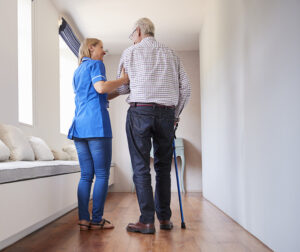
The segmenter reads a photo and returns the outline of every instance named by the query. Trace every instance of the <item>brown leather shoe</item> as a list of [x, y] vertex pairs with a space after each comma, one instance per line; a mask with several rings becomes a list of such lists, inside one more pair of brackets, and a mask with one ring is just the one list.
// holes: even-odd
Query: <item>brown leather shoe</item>
[[154, 234], [155, 232], [155, 227], [153, 223], [148, 224], [140, 223], [142, 222], [140, 222], [134, 223], [129, 223], [127, 227], [127, 231], [130, 232], [138, 232], [144, 234]]
[[171, 230], [173, 227], [173, 223], [169, 220], [159, 220], [160, 224], [160, 229], [167, 230]]

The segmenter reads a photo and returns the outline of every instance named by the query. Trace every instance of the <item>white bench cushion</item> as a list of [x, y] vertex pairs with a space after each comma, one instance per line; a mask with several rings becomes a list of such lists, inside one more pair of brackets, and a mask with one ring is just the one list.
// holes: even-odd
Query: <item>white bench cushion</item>
[[10, 159], [12, 160], [19, 161], [24, 160], [33, 161], [35, 158], [34, 153], [29, 142], [26, 137], [20, 129], [14, 126], [10, 125], [0, 124], [0, 138], [10, 150]]
[[9, 159], [10, 153], [9, 149], [0, 139], [0, 161], [5, 161]]
[[28, 139], [34, 152], [35, 156], [35, 160], [43, 161], [47, 161], [55, 159], [54, 158], [53, 154], [48, 146], [44, 140], [40, 138], [33, 136], [29, 136]]

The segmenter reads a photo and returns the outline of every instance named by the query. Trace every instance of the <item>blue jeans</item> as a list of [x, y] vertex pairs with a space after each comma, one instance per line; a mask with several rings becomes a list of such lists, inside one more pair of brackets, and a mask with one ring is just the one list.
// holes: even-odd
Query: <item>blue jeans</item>
[[108, 183], [110, 171], [111, 158], [112, 152], [112, 138], [100, 138], [80, 139], [76, 138], [74, 141], [77, 150], [81, 172], [81, 176], [78, 187], [78, 200], [79, 220], [85, 220], [90, 221], [90, 216], [88, 208], [89, 207], [89, 203], [91, 187], [93, 180], [95, 174], [96, 178], [94, 186], [93, 197], [92, 222], [95, 223], [99, 223], [102, 219], [105, 201], [108, 189]]
[[[174, 109], [154, 106], [150, 107], [130, 107], [127, 114], [126, 129], [130, 154], [133, 170], [133, 180], [135, 184], [137, 196], [141, 214], [139, 220], [141, 223], [154, 223], [154, 214], [156, 213], [159, 220], [170, 220], [172, 212], [170, 208], [171, 194], [171, 177], [170, 177], [173, 149], [172, 145], [174, 137]], [[153, 192], [151, 184], [150, 163], [151, 137], [153, 139], [154, 159], [154, 167], [156, 175], [155, 202], [153, 198]]]

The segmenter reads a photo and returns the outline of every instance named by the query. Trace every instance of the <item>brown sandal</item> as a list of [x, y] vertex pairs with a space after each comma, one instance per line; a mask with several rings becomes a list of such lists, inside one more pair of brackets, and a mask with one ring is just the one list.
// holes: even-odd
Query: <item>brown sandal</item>
[[89, 222], [85, 220], [80, 220], [78, 223], [79, 227], [80, 225], [80, 230], [83, 231], [91, 229], [90, 228], [90, 222]]
[[100, 223], [91, 223], [90, 225], [90, 229], [94, 230], [99, 229], [110, 229], [114, 228], [113, 224], [111, 224], [111, 222], [103, 218]]

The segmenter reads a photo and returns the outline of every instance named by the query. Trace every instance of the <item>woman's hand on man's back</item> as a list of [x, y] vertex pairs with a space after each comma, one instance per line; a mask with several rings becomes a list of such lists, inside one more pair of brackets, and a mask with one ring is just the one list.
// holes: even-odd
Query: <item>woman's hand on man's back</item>
[[121, 74], [120, 79], [123, 79], [125, 81], [122, 83], [127, 84], [129, 83], [129, 78], [127, 73], [125, 73], [125, 69], [123, 67], [122, 70]]

